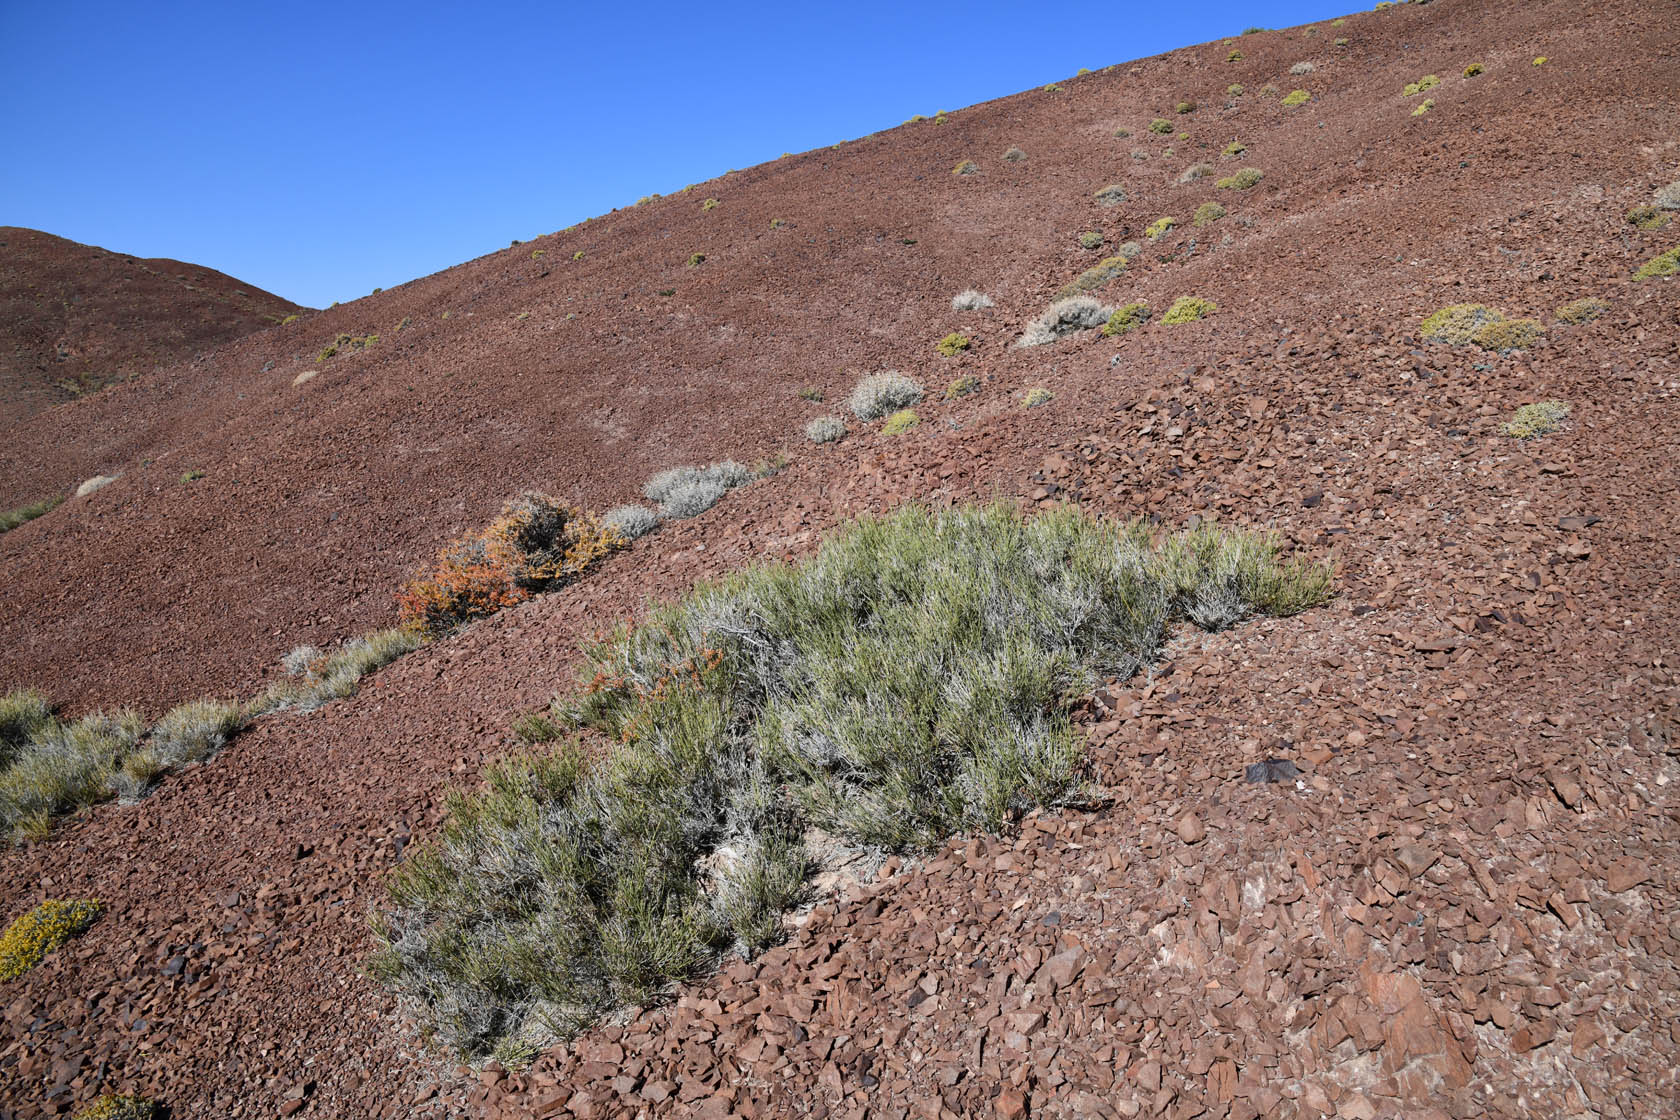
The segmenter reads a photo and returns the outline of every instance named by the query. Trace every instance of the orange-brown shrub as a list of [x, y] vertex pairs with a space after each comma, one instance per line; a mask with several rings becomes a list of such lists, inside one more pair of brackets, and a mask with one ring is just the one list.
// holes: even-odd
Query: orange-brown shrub
[[434, 565], [411, 580], [397, 598], [405, 620], [434, 635], [516, 604], [538, 593], [567, 585], [626, 542], [619, 533], [593, 515], [574, 510], [543, 494], [528, 492], [505, 503], [500, 515], [479, 533], [460, 538], [445, 548]]

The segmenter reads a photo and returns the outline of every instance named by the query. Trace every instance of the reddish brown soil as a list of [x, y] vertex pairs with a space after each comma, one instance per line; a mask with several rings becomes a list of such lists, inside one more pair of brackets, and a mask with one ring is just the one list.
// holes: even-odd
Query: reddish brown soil
[[[1680, 806], [1679, 549], [1677, 283], [1628, 279], [1677, 235], [1632, 231], [1622, 214], [1680, 175], [1680, 15], [1669, 5], [1441, 2], [1298, 29], [1194, 48], [737, 174], [268, 332], [36, 418], [39, 439], [0, 442], [0, 500], [120, 469], [119, 482], [0, 537], [0, 684], [37, 682], [78, 707], [252, 689], [280, 652], [384, 622], [404, 571], [525, 485], [600, 507], [630, 498], [649, 472], [675, 463], [791, 450], [792, 467], [638, 543], [573, 590], [524, 605], [393, 664], [349, 701], [263, 722], [137, 807], [102, 806], [0, 862], [7, 917], [45, 896], [98, 895], [112, 908], [92, 931], [1, 994], [0, 1116], [60, 1115], [105, 1087], [154, 1093], [186, 1116], [1129, 1116], [1667, 1116], [1680, 1098]], [[1009, 837], [971, 838], [825, 905], [781, 948], [540, 1058], [528, 1072], [456, 1071], [360, 970], [381, 873], [437, 823], [442, 792], [509, 744], [509, 719], [569, 680], [580, 640], [644, 602], [756, 558], [799, 554], [856, 511], [996, 495], [1032, 504], [1070, 499], [1103, 514], [1259, 524], [1341, 564], [1339, 599], [1300, 618], [1181, 638], [1155, 677], [1116, 684], [1087, 713], [1105, 807], [1041, 818]], [[1111, 303], [1202, 295], [1220, 304], [1207, 322], [1010, 350], [1024, 322], [1093, 257], [1076, 246], [1086, 228], [1120, 241], [1218, 196], [1232, 216], [1206, 230], [1180, 226], [1102, 294]], [[913, 371], [936, 391], [912, 434], [805, 445], [798, 429], [877, 368]], [[1508, 357], [1420, 344], [1418, 320], [1444, 304], [1475, 300], [1551, 323], [1541, 345]], [[1574, 405], [1565, 430], [1529, 444], [1498, 432], [1517, 405], [1549, 397]], [[1264, 184], [1241, 196], [1174, 180], [1195, 160], [1265, 168]], [[1606, 317], [1578, 328], [1551, 324], [1553, 308], [1588, 294], [1610, 302]], [[1301, 784], [1245, 785], [1244, 766], [1272, 756], [1296, 762]], [[338, 332], [382, 335], [372, 349], [316, 365], [313, 355]], [[1200, 102], [1175, 143], [1143, 129], [1184, 97]], [[1423, 118], [1399, 89], [1431, 71], [1444, 78]], [[975, 285], [998, 301], [989, 313], [952, 313], [950, 295]], [[1293, 112], [1253, 93], [1268, 81], [1315, 97]], [[963, 371], [983, 379], [978, 395], [945, 403], [936, 389]], [[932, 344], [958, 328], [978, 341], [964, 358], [938, 359]], [[1118, 180], [1132, 201], [1105, 211], [1091, 193]], [[1028, 413], [1019, 398], [1037, 384], [1056, 399]], [[1234, 136], [1250, 148], [1239, 164], [1216, 159]]]
[[141, 259], [29, 229], [0, 226], [0, 429], [9, 438], [26, 438], [30, 419], [40, 411], [117, 381], [144, 374], [276, 323], [304, 308], [214, 270], [169, 259]]

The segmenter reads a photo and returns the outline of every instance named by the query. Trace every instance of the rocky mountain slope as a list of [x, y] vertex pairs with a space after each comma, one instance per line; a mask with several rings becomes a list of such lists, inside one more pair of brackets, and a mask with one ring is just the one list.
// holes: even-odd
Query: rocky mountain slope
[[303, 308], [209, 268], [166, 259], [140, 259], [22, 227], [0, 227], [0, 426], [20, 433], [37, 413], [110, 384], [154, 370], [279, 322]]
[[[680, 463], [789, 453], [789, 467], [637, 542], [570, 590], [532, 600], [404, 657], [322, 711], [271, 716], [137, 805], [102, 805], [0, 859], [5, 918], [46, 896], [106, 899], [101, 922], [2, 993], [0, 1116], [63, 1115], [106, 1089], [147, 1093], [184, 1115], [449, 1116], [1665, 1116], [1680, 1097], [1677, 578], [1680, 279], [1633, 276], [1680, 237], [1626, 218], [1680, 176], [1680, 14], [1670, 4], [1436, 1], [1191, 47], [724, 176], [222, 347], [32, 419], [29, 439], [0, 439], [0, 506], [110, 473], [117, 481], [0, 537], [0, 687], [36, 683], [73, 708], [253, 692], [285, 650], [388, 623], [402, 577], [525, 486], [599, 509], [633, 498], [650, 473]], [[1338, 599], [1298, 618], [1179, 638], [1154, 674], [1106, 686], [1081, 711], [1102, 806], [1034, 817], [1006, 836], [966, 836], [828, 898], [778, 948], [544, 1053], [524, 1070], [457, 1067], [362, 969], [382, 875], [441, 821], [443, 793], [511, 746], [510, 723], [571, 681], [581, 642], [645, 604], [756, 559], [807, 555], [826, 530], [861, 511], [994, 498], [1105, 514], [1273, 527], [1297, 550], [1338, 559]], [[1142, 251], [1095, 296], [1154, 309], [1140, 329], [1013, 346], [1061, 288], [1132, 240]], [[930, 388], [916, 428], [896, 437], [854, 420], [845, 440], [816, 447], [801, 434], [867, 371], [910, 372]], [[1521, 349], [1425, 342], [1423, 319], [1459, 303], [1485, 304], [1544, 328]], [[1519, 406], [1549, 399], [1571, 406], [1558, 431], [1526, 441], [1504, 431]], [[1161, 321], [1182, 295], [1217, 304], [1198, 322]], [[1589, 296], [1607, 305], [1597, 318], [1566, 323], [1557, 309]], [[1264, 172], [1248, 190], [1216, 186], [1243, 166]], [[951, 309], [967, 287], [991, 296], [989, 310]], [[972, 344], [951, 358], [934, 347], [954, 331]], [[946, 400], [943, 386], [964, 375], [978, 391]]]

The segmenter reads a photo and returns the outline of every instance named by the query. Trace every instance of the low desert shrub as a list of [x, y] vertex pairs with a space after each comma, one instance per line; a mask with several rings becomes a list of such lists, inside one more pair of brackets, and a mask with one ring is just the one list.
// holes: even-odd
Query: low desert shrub
[[7, 750], [9, 757], [0, 774], [0, 833], [15, 839], [44, 839], [53, 817], [90, 805], [111, 796], [111, 776], [140, 739], [145, 727], [137, 714], [126, 709], [112, 713], [94, 712], [67, 723], [51, 717], [46, 723], [34, 723], [27, 740]]
[[659, 504], [661, 516], [667, 519], [686, 519], [704, 512], [716, 504], [727, 492], [751, 481], [755, 475], [749, 468], [732, 460], [726, 460], [706, 467], [681, 467], [668, 469], [653, 476], [643, 487], [644, 496]]
[[374, 631], [348, 639], [335, 650], [327, 652], [310, 645], [296, 646], [280, 662], [287, 679], [272, 684], [252, 707], [258, 713], [289, 708], [313, 711], [331, 701], [352, 695], [362, 678], [424, 644], [424, 635], [418, 626], [411, 624]]
[[373, 972], [424, 1007], [441, 1038], [470, 1054], [490, 1053], [502, 1039], [570, 1033], [619, 1006], [647, 1003], [710, 969], [730, 950], [754, 952], [781, 938], [784, 913], [807, 895], [812, 829], [873, 852], [927, 851], [958, 831], [998, 831], [1032, 809], [1082, 798], [1086, 768], [1070, 705], [1098, 682], [1127, 677], [1157, 659], [1169, 627], [1181, 620], [1219, 630], [1255, 615], [1293, 615], [1330, 597], [1330, 567], [1281, 559], [1273, 539], [1206, 527], [1158, 541], [1145, 524], [1111, 525], [1069, 509], [1026, 520], [1002, 506], [935, 513], [916, 506], [839, 531], [802, 565], [761, 565], [706, 585], [592, 647], [576, 694], [555, 706], [588, 735], [516, 754], [488, 769], [481, 789], [453, 794], [440, 837], [416, 850], [388, 881], [389, 899], [374, 921], [380, 945]]
[[634, 504], [617, 506], [602, 515], [602, 524], [627, 541], [634, 540], [646, 535], [657, 527], [659, 519], [655, 511], [645, 506]]
[[707, 198], [702, 203], [700, 208], [704, 211], [709, 211], [714, 209], [719, 205], [719, 201], [715, 198]]
[[1636, 270], [1633, 277], [1636, 282], [1653, 278], [1673, 276], [1680, 272], [1680, 245], [1651, 259]]
[[1053, 393], [1045, 387], [1040, 386], [1029, 389], [1023, 398], [1023, 406], [1029, 409], [1038, 407], [1049, 402], [1054, 399]]
[[1125, 305], [1113, 311], [1102, 329], [1104, 335], [1111, 337], [1126, 333], [1146, 323], [1152, 313], [1146, 303], [1134, 302]]
[[1410, 114], [1414, 117], [1421, 117], [1431, 111], [1434, 105], [1433, 99], [1425, 99], [1414, 108]]
[[912, 409], [906, 408], [894, 412], [886, 418], [882, 428], [883, 435], [897, 435], [902, 434], [918, 426], [920, 422], [919, 415]]
[[1177, 102], [1174, 110], [1181, 115], [1186, 115], [1194, 112], [1198, 106], [1194, 101], [1188, 100]]
[[1227, 216], [1227, 209], [1219, 203], [1210, 201], [1199, 206], [1194, 213], [1193, 220], [1194, 225], [1200, 227], [1209, 225]]
[[994, 306], [991, 298], [978, 290], [968, 289], [955, 295], [952, 300], [952, 309], [959, 311], [974, 311], [986, 309]]
[[1680, 180], [1659, 188], [1653, 192], [1653, 201], [1655, 205], [1665, 210], [1680, 210]]
[[1631, 209], [1626, 216], [1627, 222], [1642, 230], [1651, 230], [1663, 228], [1670, 222], [1670, 215], [1651, 205], [1643, 205]]
[[1445, 307], [1427, 317], [1420, 326], [1420, 334], [1424, 341], [1460, 346], [1470, 343], [1479, 330], [1504, 319], [1504, 314], [1495, 309], [1482, 304], [1464, 303]]
[[8, 766], [15, 754], [53, 724], [55, 719], [51, 703], [45, 695], [34, 689], [24, 688], [11, 691], [0, 697], [0, 768]]
[[397, 597], [405, 622], [424, 635], [437, 635], [522, 601], [531, 595], [565, 586], [591, 568], [621, 543], [617, 534], [592, 515], [574, 510], [543, 494], [529, 491], [505, 503], [499, 516], [483, 530], [450, 543], [431, 567], [413, 578]]
[[1504, 319], [1483, 325], [1472, 337], [1472, 341], [1483, 349], [1504, 354], [1516, 350], [1528, 348], [1540, 339], [1544, 332], [1543, 324], [1533, 319]]
[[1094, 231], [1086, 231], [1079, 234], [1078, 241], [1081, 247], [1088, 250], [1093, 250], [1101, 247], [1104, 241], [1103, 235]]
[[1250, 167], [1241, 169], [1230, 176], [1219, 179], [1216, 184], [1220, 189], [1243, 190], [1250, 189], [1262, 181], [1264, 175], [1261, 169]]
[[1117, 206], [1127, 201], [1128, 195], [1124, 188], [1118, 184], [1110, 184], [1094, 193], [1094, 198], [1101, 204], [1105, 206]]
[[1177, 181], [1181, 184], [1192, 182], [1212, 176], [1215, 170], [1211, 163], [1199, 162], [1188, 166], [1179, 176]]
[[1548, 56], [1538, 56], [1533, 59], [1532, 64], [1535, 67], [1540, 67], [1547, 63], [1549, 60]]
[[1222, 150], [1221, 155], [1222, 159], [1234, 159], [1239, 158], [1247, 152], [1246, 146], [1238, 141], [1234, 140]]
[[1556, 315], [1559, 321], [1569, 324], [1578, 324], [1591, 321], [1598, 318], [1608, 310], [1607, 301], [1593, 297], [1588, 297], [1567, 303], [1558, 308]]
[[1145, 231], [1146, 237], [1152, 241], [1158, 240], [1172, 230], [1176, 225], [1176, 220], [1170, 216], [1163, 216], [1148, 226]]
[[1122, 246], [1122, 252], [1104, 259], [1080, 273], [1077, 277], [1058, 292], [1058, 297], [1063, 299], [1098, 289], [1125, 271], [1133, 254], [1128, 257]]
[[850, 395], [848, 404], [855, 417], [868, 422], [917, 403], [923, 398], [923, 389], [920, 383], [898, 372], [889, 371], [869, 375], [860, 380]]
[[945, 336], [936, 344], [936, 348], [941, 355], [948, 357], [954, 357], [958, 354], [969, 349], [972, 343], [968, 336], [959, 332], [951, 332]]
[[1058, 300], [1028, 325], [1017, 345], [1024, 348], [1047, 344], [1066, 335], [1103, 326], [1113, 311], [1089, 295], [1075, 295]]
[[975, 174], [979, 171], [977, 164], [969, 160], [963, 160], [953, 167], [952, 174], [958, 176], [967, 176]]
[[979, 384], [978, 378], [972, 375], [963, 375], [953, 380], [947, 387], [945, 394], [946, 399], [956, 399], [970, 394], [978, 390]]
[[211, 699], [200, 699], [179, 705], [167, 712], [152, 728], [147, 740], [147, 749], [154, 753], [166, 768], [204, 761], [223, 748], [244, 724], [247, 717], [239, 704]]
[[15, 919], [0, 934], [0, 982], [15, 980], [35, 967], [49, 954], [88, 929], [102, 912], [105, 904], [95, 899], [55, 900], [48, 899]]
[[1485, 70], [1484, 65], [1478, 62], [1467, 65], [1462, 72], [1463, 78], [1471, 78], [1481, 75]]
[[1294, 76], [1303, 76], [1311, 74], [1315, 72], [1316, 68], [1315, 64], [1309, 61], [1301, 61], [1292, 65], [1289, 70], [1289, 73]]
[[824, 395], [822, 391], [813, 387], [806, 387], [799, 390], [797, 395], [800, 399], [812, 402], [820, 402], [824, 400]]
[[1403, 90], [1403, 95], [1407, 97], [1416, 96], [1441, 84], [1438, 75], [1431, 74], [1423, 77], [1416, 82], [1407, 84]]
[[697, 478], [677, 486], [670, 490], [660, 509], [662, 516], [668, 519], [677, 520], [692, 518], [712, 508], [727, 492], [727, 488], [717, 479]]
[[1002, 157], [1007, 162], [1019, 162], [1027, 159], [1027, 155], [1021, 148], [1013, 146], [1006, 150]]
[[848, 433], [844, 419], [837, 415], [829, 415], [812, 419], [805, 427], [805, 435], [811, 442], [819, 444], [835, 442], [843, 438]]
[[1227, 95], [1233, 97], [1241, 96], [1244, 91], [1244, 86], [1240, 83], [1232, 83], [1227, 88]]
[[47, 513], [63, 502], [63, 496], [59, 495], [35, 502], [7, 511], [0, 511], [0, 533], [6, 532]]
[[1571, 411], [1570, 404], [1561, 401], [1549, 400], [1524, 405], [1516, 409], [1511, 419], [1501, 426], [1501, 431], [1506, 435], [1525, 440], [1533, 438], [1556, 431]]
[[1217, 310], [1217, 304], [1213, 301], [1197, 297], [1183, 296], [1176, 299], [1161, 318], [1162, 324], [1182, 324], [1198, 321], [1205, 318]]
[[1148, 130], [1159, 135], [1170, 135], [1175, 131], [1175, 127], [1172, 122], [1163, 118], [1154, 118], [1148, 126]]
[[1229, 63], [1234, 63], [1242, 60], [1244, 56], [1240, 50], [1233, 49], [1228, 54], [1226, 60]]
[[690, 255], [686, 262], [686, 266], [690, 268], [696, 268], [707, 259], [705, 254], [696, 252]]
[[1285, 107], [1291, 108], [1299, 106], [1311, 101], [1311, 94], [1302, 89], [1295, 89], [1282, 99], [1281, 104]]
[[105, 1093], [84, 1109], [73, 1115], [72, 1120], [160, 1120], [164, 1113], [154, 1101], [138, 1096]]

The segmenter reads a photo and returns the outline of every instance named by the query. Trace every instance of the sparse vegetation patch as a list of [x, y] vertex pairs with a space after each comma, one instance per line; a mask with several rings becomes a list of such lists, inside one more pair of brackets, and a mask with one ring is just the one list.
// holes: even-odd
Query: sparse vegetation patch
[[1662, 228], [1670, 222], [1670, 215], [1663, 212], [1655, 206], [1643, 205], [1631, 209], [1626, 216], [1627, 222], [1639, 229], [1646, 230], [1653, 230]]
[[970, 394], [979, 388], [979, 379], [972, 375], [963, 375], [953, 380], [948, 386], [945, 392], [946, 399], [956, 399]]
[[1170, 135], [1175, 131], [1175, 127], [1172, 122], [1163, 118], [1154, 118], [1148, 126], [1149, 131], [1161, 135]]
[[1105, 258], [1091, 267], [1085, 270], [1058, 293], [1058, 298], [1066, 298], [1083, 293], [1096, 290], [1125, 271], [1133, 254], [1128, 255], [1123, 245], [1121, 253]]
[[107, 1093], [102, 1095], [86, 1108], [76, 1113], [71, 1120], [160, 1120], [162, 1113], [158, 1105], [149, 1099], [131, 1095], [119, 1095]]
[[1152, 312], [1146, 303], [1134, 302], [1125, 305], [1113, 311], [1102, 329], [1104, 335], [1111, 337], [1126, 333], [1147, 322]]
[[1209, 225], [1227, 216], [1227, 209], [1219, 203], [1210, 201], [1199, 206], [1194, 213], [1193, 220], [1194, 225], [1201, 227]]
[[11, 981], [23, 975], [40, 963], [49, 954], [90, 927], [103, 909], [103, 903], [94, 899], [47, 900], [13, 920], [0, 935], [0, 981]]
[[1176, 226], [1176, 220], [1170, 216], [1162, 216], [1148, 226], [1145, 231], [1146, 237], [1152, 241], [1158, 240], [1169, 232]]
[[946, 357], [953, 357], [969, 349], [971, 345], [971, 340], [967, 335], [957, 332], [951, 332], [940, 340], [936, 345], [938, 352]]
[[979, 171], [977, 164], [969, 160], [964, 160], [955, 165], [951, 174], [958, 176], [967, 176], [975, 174]]
[[973, 289], [969, 289], [955, 295], [952, 300], [952, 309], [959, 311], [973, 311], [982, 310], [993, 306], [992, 299], [983, 293]]
[[1161, 319], [1162, 324], [1183, 324], [1198, 321], [1205, 318], [1217, 310], [1217, 305], [1214, 301], [1197, 297], [1185, 296], [1176, 299]]
[[1028, 390], [1023, 399], [1023, 406], [1029, 409], [1038, 407], [1049, 402], [1054, 399], [1052, 392], [1045, 387], [1037, 386]]
[[440, 1037], [468, 1053], [485, 1054], [506, 1038], [570, 1033], [617, 1006], [646, 1003], [713, 967], [726, 951], [762, 949], [781, 937], [783, 913], [803, 898], [812, 861], [805, 836], [818, 828], [846, 844], [886, 851], [927, 849], [958, 830], [999, 830], [1028, 810], [1080, 796], [1083, 751], [1069, 718], [1070, 701], [1102, 680], [1125, 678], [1157, 657], [1168, 626], [1181, 619], [1216, 630], [1258, 615], [1288, 616], [1324, 601], [1331, 592], [1328, 566], [1281, 560], [1270, 538], [1206, 528], [1158, 541], [1146, 525], [1110, 526], [1071, 509], [1024, 521], [1006, 507], [934, 513], [914, 507], [840, 531], [802, 566], [759, 566], [708, 585], [588, 650], [592, 671], [554, 712], [595, 739], [565, 738], [491, 767], [480, 790], [453, 795], [443, 833], [391, 876], [374, 972], [428, 1009]]
[[860, 380], [853, 390], [847, 403], [857, 418], [864, 421], [874, 420], [893, 412], [914, 405], [922, 399], [923, 389], [919, 382], [898, 372], [889, 371], [869, 375]]
[[1311, 101], [1311, 94], [1302, 89], [1295, 89], [1282, 99], [1281, 104], [1285, 107], [1291, 108], [1299, 106]]
[[1561, 401], [1549, 400], [1523, 405], [1517, 409], [1510, 420], [1500, 428], [1504, 434], [1520, 439], [1527, 440], [1556, 431], [1571, 411], [1570, 404]]
[[1095, 192], [1094, 196], [1103, 206], [1117, 206], [1127, 201], [1127, 193], [1123, 187], [1118, 184], [1111, 184]]
[[920, 422], [919, 415], [912, 409], [906, 408], [895, 412], [888, 416], [882, 427], [883, 434], [894, 436], [905, 433], [918, 426]]
[[1065, 335], [1102, 327], [1113, 311], [1089, 295], [1075, 295], [1058, 300], [1028, 326], [1017, 345], [1024, 348], [1047, 344]]
[[1264, 176], [1263, 172], [1257, 168], [1249, 167], [1241, 169], [1230, 176], [1219, 179], [1216, 184], [1220, 189], [1243, 190], [1249, 189], [1261, 182]]
[[847, 428], [843, 418], [836, 414], [812, 419], [805, 427], [805, 435], [811, 442], [820, 444], [838, 441], [847, 434]]
[[0, 511], [0, 533], [9, 531], [54, 509], [64, 500], [62, 494], [25, 505], [9, 511]]
[[1641, 266], [1635, 272], [1633, 278], [1638, 281], [1654, 278], [1673, 276], [1680, 272], [1680, 245], [1655, 257]]
[[630, 504], [613, 508], [602, 516], [602, 523], [628, 542], [646, 535], [657, 527], [659, 519], [655, 511], [645, 506]]
[[1605, 300], [1593, 297], [1587, 297], [1563, 305], [1557, 309], [1557, 319], [1568, 324], [1579, 324], [1597, 319], [1609, 309]]

